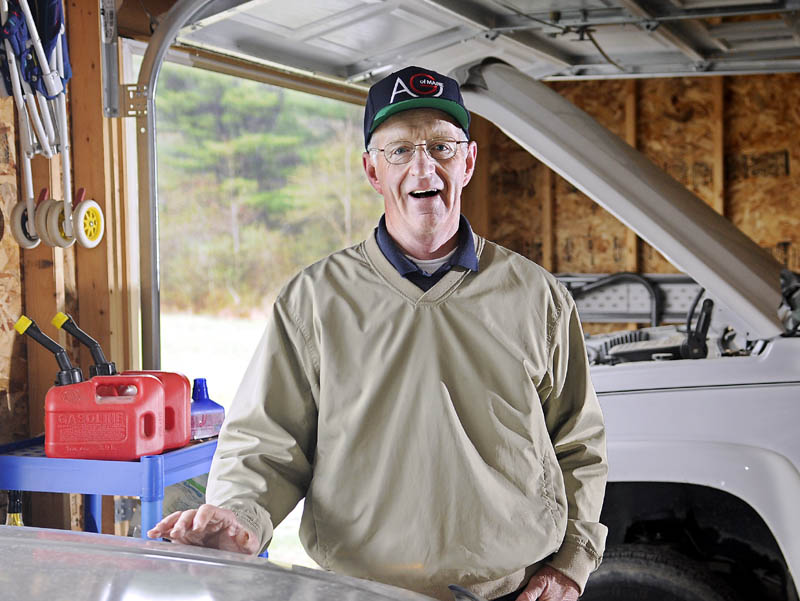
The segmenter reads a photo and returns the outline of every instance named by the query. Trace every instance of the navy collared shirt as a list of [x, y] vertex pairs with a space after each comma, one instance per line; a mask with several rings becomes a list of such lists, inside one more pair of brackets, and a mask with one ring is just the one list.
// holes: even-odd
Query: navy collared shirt
[[446, 263], [441, 266], [437, 271], [429, 275], [422, 270], [412, 261], [408, 259], [389, 234], [385, 224], [385, 214], [380, 220], [375, 232], [377, 244], [384, 255], [400, 274], [424, 291], [428, 290], [441, 280], [448, 271], [454, 266], [460, 266], [473, 271], [479, 271], [478, 260], [475, 250], [471, 226], [466, 218], [462, 214], [460, 217], [458, 233], [458, 245], [455, 252]]

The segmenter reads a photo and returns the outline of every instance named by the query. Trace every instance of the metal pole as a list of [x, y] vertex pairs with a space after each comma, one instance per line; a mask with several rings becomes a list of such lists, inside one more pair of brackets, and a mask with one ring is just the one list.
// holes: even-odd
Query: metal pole
[[168, 50], [180, 30], [200, 11], [215, 0], [179, 0], [156, 29], [147, 46], [137, 83], [138, 91], [146, 97], [146, 110], [136, 118], [139, 196], [141, 305], [142, 317], [142, 368], [147, 369], [160, 369], [160, 302], [157, 180], [155, 99], [156, 85], [161, 66]]

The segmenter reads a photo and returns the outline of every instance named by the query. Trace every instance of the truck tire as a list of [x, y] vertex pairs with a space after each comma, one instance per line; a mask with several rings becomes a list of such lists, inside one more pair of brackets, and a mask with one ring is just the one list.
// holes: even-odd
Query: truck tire
[[600, 568], [591, 575], [581, 601], [742, 601], [740, 597], [719, 577], [699, 563], [671, 550], [647, 545], [628, 544], [611, 547], [606, 551]]

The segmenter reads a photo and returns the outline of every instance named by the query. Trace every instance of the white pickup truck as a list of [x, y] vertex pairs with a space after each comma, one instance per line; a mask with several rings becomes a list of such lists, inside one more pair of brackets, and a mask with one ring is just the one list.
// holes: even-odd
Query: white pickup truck
[[798, 279], [746, 236], [641, 155], [553, 91], [506, 64], [488, 62], [472, 69], [464, 86], [466, 104], [501, 127], [506, 133], [641, 235], [704, 289], [683, 325], [654, 327], [587, 337], [594, 382], [606, 419], [610, 473], [602, 520], [609, 528], [608, 548], [601, 569], [592, 576], [583, 599], [608, 601], [619, 600], [731, 601], [741, 599], [798, 600], [795, 578], [800, 574], [800, 406], [800, 338], [796, 338]]

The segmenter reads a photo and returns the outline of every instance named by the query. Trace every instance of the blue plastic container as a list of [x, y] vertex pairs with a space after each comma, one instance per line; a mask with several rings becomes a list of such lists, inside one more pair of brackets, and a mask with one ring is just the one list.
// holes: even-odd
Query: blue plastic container
[[225, 412], [223, 407], [209, 398], [208, 392], [207, 383], [205, 378], [195, 378], [193, 385], [191, 411], [191, 438], [194, 440], [213, 437], [219, 434], [225, 416]]

